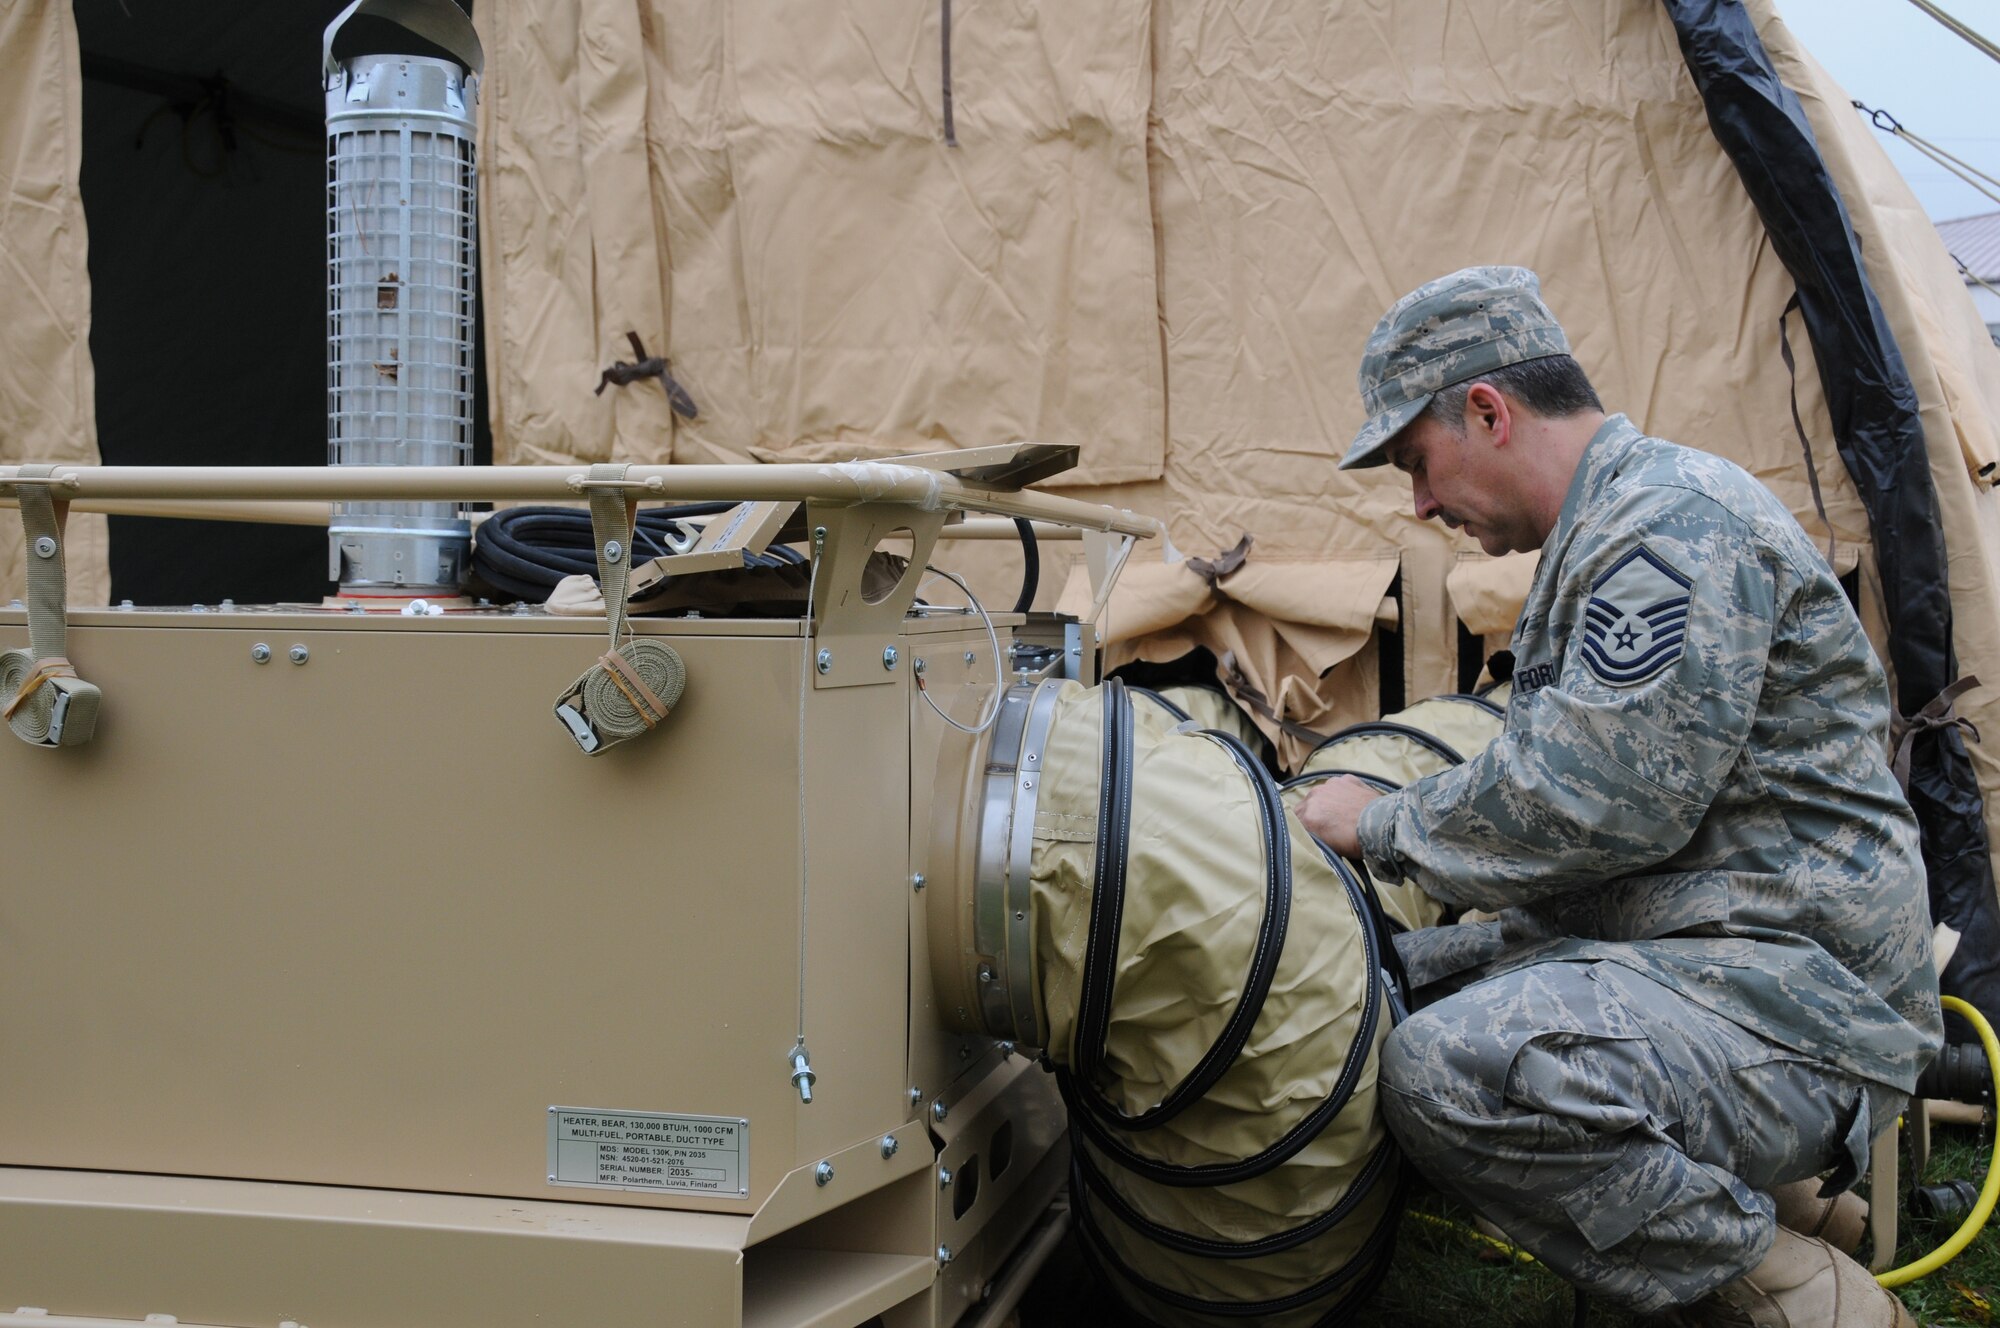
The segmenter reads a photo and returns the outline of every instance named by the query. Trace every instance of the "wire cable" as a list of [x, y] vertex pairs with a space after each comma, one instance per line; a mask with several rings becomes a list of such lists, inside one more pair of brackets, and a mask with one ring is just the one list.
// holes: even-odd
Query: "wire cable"
[[[1894, 1288], [1934, 1273], [1963, 1251], [1980, 1232], [2000, 1200], [2000, 1132], [1996, 1132], [1986, 1176], [1976, 1204], [1964, 1222], [1944, 1243], [1927, 1255], [1909, 1264], [1877, 1275], [1877, 1280], [1883, 1287]], [[1960, 998], [1948, 995], [1941, 998], [1944, 1008], [1958, 1014], [1971, 1023], [1986, 1054], [1994, 1079], [1996, 1101], [2000, 1101], [2000, 1043], [1992, 1027], [1975, 1007]]]
[[1990, 58], [2000, 61], [2000, 47], [1928, 0], [1910, 0], [1913, 5]]
[[913, 672], [919, 693], [937, 716], [954, 729], [973, 736], [983, 734], [992, 726], [1001, 710], [1005, 691], [1005, 669], [995, 628], [991, 617], [963, 579], [954, 573], [927, 566], [926, 571], [949, 580], [958, 587], [984, 622], [995, 665], [994, 689], [985, 715], [976, 726], [968, 726], [953, 719], [930, 697], [921, 671]]
[[2000, 203], [2000, 180], [1990, 175], [1907, 129], [1890, 112], [1870, 108], [1858, 100], [1852, 100], [1850, 104], [1869, 118], [1877, 129], [1903, 140], [1920, 153], [1996, 203]]
[[801, 622], [802, 654], [798, 702], [797, 764], [798, 776], [798, 825], [800, 878], [797, 1030], [794, 1052], [806, 1046], [806, 1019], [809, 905], [809, 886], [807, 822], [807, 704], [815, 660], [813, 625], [817, 575], [823, 560], [827, 531], [822, 525], [812, 532], [812, 553], [806, 602]]

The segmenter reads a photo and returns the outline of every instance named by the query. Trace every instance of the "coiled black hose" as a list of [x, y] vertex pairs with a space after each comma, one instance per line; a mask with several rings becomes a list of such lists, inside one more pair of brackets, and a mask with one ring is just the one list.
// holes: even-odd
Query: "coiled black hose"
[[[502, 596], [534, 603], [544, 602], [565, 576], [597, 574], [596, 550], [589, 513], [575, 508], [532, 506], [496, 511], [479, 526], [474, 544], [473, 569], [481, 581]], [[664, 555], [697, 534], [699, 529], [686, 523], [692, 518], [717, 515], [736, 506], [727, 502], [707, 502], [641, 510], [635, 523], [632, 552], [635, 563]], [[774, 546], [762, 554], [745, 554], [746, 567], [773, 567], [804, 562], [804, 555], [786, 546]]]

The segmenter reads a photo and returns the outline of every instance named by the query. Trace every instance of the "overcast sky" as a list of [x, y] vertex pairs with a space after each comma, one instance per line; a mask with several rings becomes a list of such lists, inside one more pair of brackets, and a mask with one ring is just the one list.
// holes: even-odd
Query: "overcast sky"
[[[2000, 66], [1906, 0], [1777, 0], [1781, 16], [1806, 47], [1854, 99], [1890, 113], [1907, 129], [1992, 176], [2000, 175]], [[1878, 131], [1877, 135], [1932, 219], [1941, 220], [2000, 210], [1999, 205], [1902, 142]], [[2000, 41], [2000, 7], [1991, 0], [1933, 0], [1944, 9], [1991, 40]]]

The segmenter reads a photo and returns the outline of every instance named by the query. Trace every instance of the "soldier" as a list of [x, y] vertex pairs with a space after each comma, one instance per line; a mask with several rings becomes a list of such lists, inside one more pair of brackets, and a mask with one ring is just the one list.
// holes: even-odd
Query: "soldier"
[[1370, 335], [1358, 377], [1369, 414], [1341, 467], [1393, 463], [1409, 475], [1417, 516], [1467, 530], [1489, 554], [1541, 549], [1539, 568], [1513, 637], [1514, 691], [1503, 736], [1464, 765], [1384, 797], [1354, 778], [1324, 783], [1299, 809], [1306, 827], [1386, 880], [1411, 879], [1449, 905], [1498, 917], [1409, 934], [1399, 948], [1427, 1005], [1392, 1032], [1381, 1057], [1382, 1110], [1415, 1167], [1583, 1289], [1642, 1313], [1683, 1309], [1683, 1322], [1814, 1328], [1914, 1324], [1900, 1302], [1839, 1251], [1777, 1226], [1770, 1189], [1831, 1171], [1828, 1194], [1856, 1180], [1875, 1132], [1891, 1125], [1942, 1038], [1917, 824], [1884, 759], [1889, 710], [1885, 676], [1831, 570], [1781, 503], [1735, 464], [1646, 435], [1602, 406], [1526, 268], [1482, 266], [1430, 282], [1395, 303]]

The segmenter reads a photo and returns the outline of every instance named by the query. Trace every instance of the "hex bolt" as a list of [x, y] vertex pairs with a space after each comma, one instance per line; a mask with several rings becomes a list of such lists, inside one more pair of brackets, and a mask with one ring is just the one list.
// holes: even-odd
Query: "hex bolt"
[[271, 659], [273, 654], [271, 647], [267, 643], [259, 642], [252, 646], [250, 654], [253, 662], [260, 665], [268, 663]]
[[937, 1250], [936, 1258], [940, 1267], [950, 1264], [954, 1257], [953, 1251], [949, 1245], [941, 1244]]
[[921, 892], [926, 888], [927, 880], [925, 873], [915, 873], [912, 878], [913, 892]]
[[818, 1187], [826, 1187], [834, 1177], [834, 1169], [830, 1161], [822, 1160], [817, 1165], [815, 1169], [815, 1180]]
[[889, 646], [882, 651], [882, 661], [884, 669], [891, 671], [895, 669], [899, 658], [899, 653], [897, 647]]
[[920, 1086], [912, 1086], [908, 1090], [908, 1096], [911, 1104], [915, 1105], [921, 1101], [923, 1096], [923, 1092]]
[[932, 1114], [935, 1121], [942, 1123], [948, 1118], [948, 1108], [944, 1100], [940, 1099], [933, 1103]]
[[289, 652], [289, 659], [296, 665], [303, 665], [308, 662], [309, 654], [307, 647], [303, 645], [294, 645]]
[[885, 1159], [893, 1157], [899, 1149], [899, 1141], [892, 1135], [884, 1135], [880, 1142], [881, 1156]]
[[58, 545], [54, 538], [44, 535], [36, 539], [34, 543], [34, 551], [38, 557], [45, 559], [52, 558], [58, 550]]
[[799, 1094], [803, 1105], [810, 1105], [813, 1100], [813, 1087], [817, 1077], [810, 1065], [807, 1050], [802, 1046], [797, 1048], [791, 1053], [790, 1060], [792, 1067], [791, 1081]]
[[1015, 1048], [1015, 1043], [1011, 1041], [1001, 1041], [998, 1045], [1000, 1051], [1003, 1057], [1010, 1057], [1014, 1054]]
[[622, 559], [624, 550], [620, 542], [615, 540], [606, 541], [603, 550], [605, 559], [608, 563], [615, 564]]
[[937, 1169], [937, 1176], [940, 1189], [949, 1188], [953, 1182], [954, 1172], [947, 1166], [940, 1164]]
[[831, 648], [821, 648], [816, 654], [816, 667], [818, 672], [823, 675], [829, 673], [832, 666], [833, 656]]

